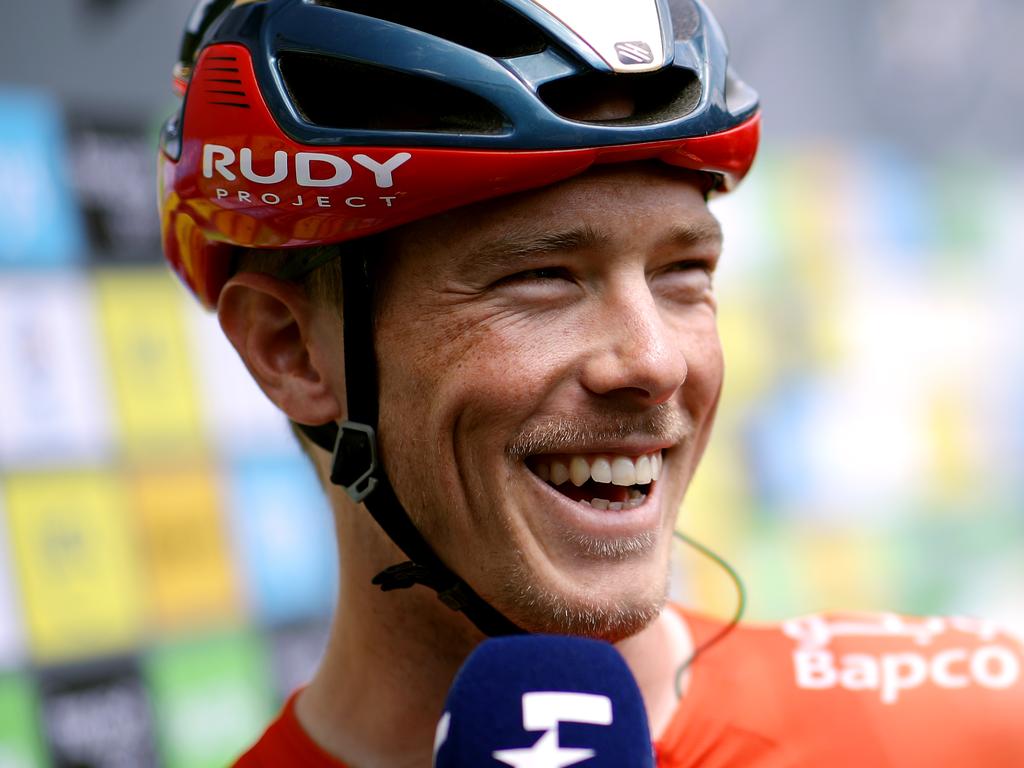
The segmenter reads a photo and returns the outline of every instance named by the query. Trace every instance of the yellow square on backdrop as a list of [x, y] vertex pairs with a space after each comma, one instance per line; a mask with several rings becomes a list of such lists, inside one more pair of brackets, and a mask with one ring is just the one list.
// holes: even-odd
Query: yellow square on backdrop
[[142, 627], [139, 589], [139, 567], [134, 548], [134, 535], [128, 519], [124, 489], [113, 475], [94, 472], [55, 474], [45, 473], [10, 476], [6, 482], [10, 534], [27, 622], [31, 655], [46, 661], [70, 659], [126, 649], [138, 642]]
[[161, 268], [103, 272], [97, 278], [98, 304], [123, 445], [127, 453], [134, 455], [194, 450], [201, 440], [201, 420], [191, 361], [189, 355], [180, 287]]
[[[730, 560], [734, 558], [743, 542], [743, 535], [750, 525], [749, 512], [751, 506], [749, 485], [738, 463], [730, 460], [735, 446], [723, 438], [712, 442], [686, 496], [675, 525], [677, 530]], [[674, 597], [683, 600], [692, 608], [715, 616], [730, 616], [736, 607], [737, 596], [734, 584], [717, 562], [702, 555], [692, 547], [677, 541], [675, 550], [677, 583]]]
[[174, 630], [234, 621], [240, 615], [238, 589], [217, 487], [210, 472], [202, 469], [139, 472], [131, 479], [131, 496], [139, 527], [142, 553], [149, 575], [149, 607], [154, 625], [161, 630]]
[[804, 570], [803, 581], [807, 584], [813, 611], [884, 611], [892, 607], [894, 584], [899, 584], [899, 578], [890, 567], [883, 538], [866, 531], [848, 529], [839, 531], [815, 531], [794, 537], [797, 548], [795, 556]]

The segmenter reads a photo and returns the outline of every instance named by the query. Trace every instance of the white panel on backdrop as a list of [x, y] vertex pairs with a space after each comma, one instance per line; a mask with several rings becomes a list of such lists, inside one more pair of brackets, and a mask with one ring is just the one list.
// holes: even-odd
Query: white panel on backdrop
[[104, 384], [91, 286], [85, 277], [76, 273], [13, 273], [0, 276], [0, 396], [0, 467], [58, 465], [81, 461], [94, 462], [108, 452], [112, 431], [109, 405]]

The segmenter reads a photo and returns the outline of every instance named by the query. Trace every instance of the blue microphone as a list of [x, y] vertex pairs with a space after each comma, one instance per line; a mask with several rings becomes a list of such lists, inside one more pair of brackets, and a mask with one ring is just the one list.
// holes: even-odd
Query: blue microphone
[[443, 715], [438, 725], [434, 751], [434, 768], [560, 768], [579, 765], [583, 768], [654, 768], [653, 748], [645, 710], [637, 683], [619, 653], [609, 644], [593, 640], [557, 636], [529, 635], [488, 639], [471, 654], [458, 673], [449, 692]]

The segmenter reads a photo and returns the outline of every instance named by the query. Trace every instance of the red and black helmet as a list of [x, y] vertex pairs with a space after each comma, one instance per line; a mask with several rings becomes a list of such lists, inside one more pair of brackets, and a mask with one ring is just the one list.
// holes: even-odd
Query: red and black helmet
[[[165, 256], [205, 305], [213, 307], [230, 270], [232, 248], [282, 248], [329, 244], [361, 237], [466, 204], [549, 184], [579, 174], [594, 164], [649, 159], [713, 174], [715, 188], [728, 191], [749, 170], [758, 144], [759, 120], [757, 95], [731, 73], [723, 33], [700, 0], [448, 0], [439, 4], [408, 0], [200, 0], [190, 20], [174, 77], [184, 104], [163, 130], [160, 157], [160, 206]], [[598, 95], [629, 99], [631, 114], [603, 120], [577, 118], [578, 106]]]

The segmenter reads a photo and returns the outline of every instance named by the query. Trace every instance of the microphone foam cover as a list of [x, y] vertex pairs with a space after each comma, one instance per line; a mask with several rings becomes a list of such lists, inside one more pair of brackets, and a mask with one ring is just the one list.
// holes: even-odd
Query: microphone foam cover
[[646, 713], [637, 683], [619, 653], [608, 643], [575, 637], [527, 635], [487, 639], [471, 654], [458, 673], [449, 692], [435, 743], [435, 768], [502, 768], [559, 768], [576, 764], [584, 768], [654, 768], [654, 759]]

